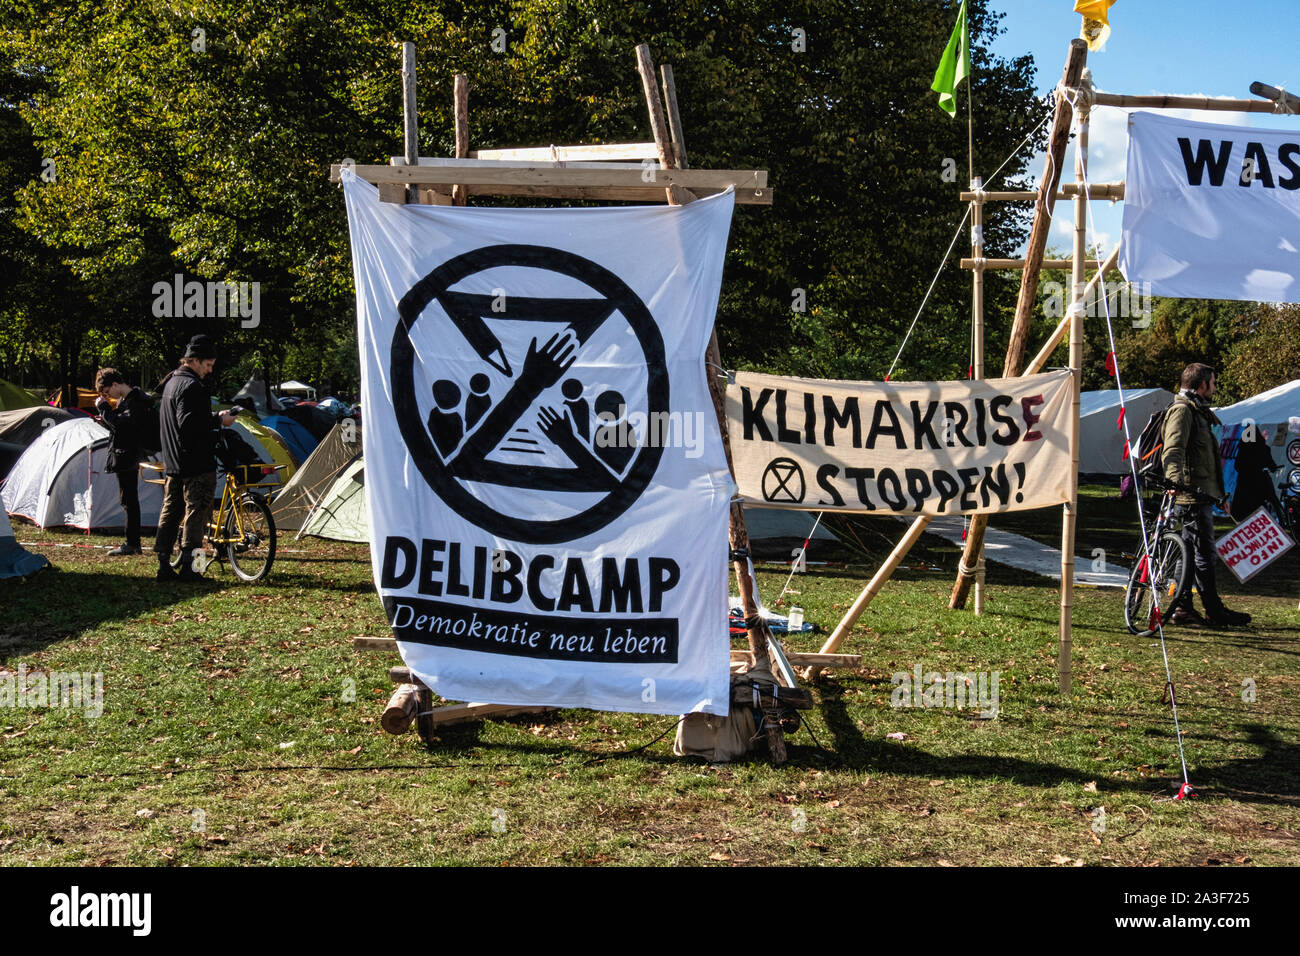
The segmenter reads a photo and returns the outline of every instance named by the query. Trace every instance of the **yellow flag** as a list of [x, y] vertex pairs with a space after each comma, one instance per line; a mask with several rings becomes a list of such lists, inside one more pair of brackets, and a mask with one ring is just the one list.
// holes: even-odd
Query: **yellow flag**
[[1116, 0], [1076, 0], [1074, 9], [1084, 17], [1080, 36], [1086, 41], [1090, 51], [1097, 52], [1103, 47], [1110, 34], [1110, 27], [1108, 23], [1108, 10]]

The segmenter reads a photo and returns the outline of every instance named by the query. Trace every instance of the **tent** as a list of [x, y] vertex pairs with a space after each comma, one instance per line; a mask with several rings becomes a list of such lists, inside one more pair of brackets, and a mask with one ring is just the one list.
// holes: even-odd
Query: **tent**
[[271, 393], [265, 379], [255, 372], [245, 384], [232, 398], [232, 404], [247, 404], [251, 402], [253, 409], [259, 418], [283, 411], [283, 407]]
[[0, 379], [0, 410], [8, 411], [27, 408], [44, 404], [44, 399], [36, 394], [5, 380]]
[[349, 420], [334, 427], [273, 499], [271, 503], [272, 514], [278, 529], [296, 531], [300, 530], [309, 513], [330, 490], [341, 471], [362, 455], [361, 433], [357, 424]]
[[1223, 424], [1220, 430], [1220, 448], [1224, 463], [1225, 492], [1230, 496], [1234, 491], [1237, 477], [1235, 462], [1239, 440], [1243, 430], [1249, 422], [1264, 432], [1272, 458], [1282, 471], [1274, 474], [1279, 478], [1292, 468], [1300, 467], [1300, 379], [1284, 384], [1227, 407], [1216, 409], [1215, 413]]
[[297, 422], [283, 414], [264, 417], [259, 424], [265, 429], [273, 430], [288, 449], [299, 464], [307, 460], [318, 444], [318, 440], [305, 428]]
[[332, 540], [361, 543], [367, 543], [369, 539], [368, 515], [365, 504], [364, 481], [364, 460], [360, 456], [345, 468], [304, 521], [299, 537], [309, 535]]
[[0, 411], [0, 480], [6, 476], [26, 448], [42, 434], [45, 427], [78, 417], [75, 413], [43, 405], [9, 411]]
[[282, 436], [264, 422], [255, 422], [250, 415], [240, 415], [232, 427], [258, 454], [260, 460], [265, 464], [285, 465], [283, 469], [274, 476], [267, 476], [266, 483], [270, 485], [280, 485], [289, 481], [297, 469], [300, 458], [296, 458]]
[[32, 554], [17, 543], [8, 515], [0, 509], [0, 579], [19, 577], [27, 577], [50, 564], [43, 555]]
[[[1124, 475], [1129, 473], [1130, 466], [1124, 455], [1125, 433], [1118, 425], [1120, 406], [1118, 389], [1087, 390], [1081, 393], [1080, 420], [1079, 470], [1081, 474]], [[1125, 390], [1126, 418], [1129, 432], [1135, 442], [1151, 415], [1169, 406], [1174, 401], [1174, 394], [1159, 388]]]
[[[110, 434], [106, 428], [89, 418], [78, 417], [48, 428], [29, 446], [16, 463], [0, 491], [6, 513], [25, 517], [42, 528], [67, 525], [85, 530], [125, 526], [125, 515], [119, 501], [117, 478], [105, 470]], [[141, 481], [139, 487], [142, 527], [155, 527], [162, 503], [162, 486]]]
[[290, 380], [279, 385], [276, 390], [278, 394], [285, 395], [293, 395], [310, 400], [315, 400], [316, 396], [316, 390], [312, 387], [296, 380]]
[[309, 432], [314, 441], [318, 442], [326, 437], [337, 421], [337, 417], [329, 411], [320, 407], [314, 403], [301, 403], [283, 409], [282, 415], [292, 420]]
[[817, 546], [818, 542], [834, 551], [841, 542], [837, 535], [823, 522], [818, 522], [815, 513], [748, 505], [744, 509], [747, 532], [750, 539], [751, 553], [756, 559], [790, 561], [792, 549], [800, 547], [811, 532], [809, 556], [820, 560], [826, 552]]

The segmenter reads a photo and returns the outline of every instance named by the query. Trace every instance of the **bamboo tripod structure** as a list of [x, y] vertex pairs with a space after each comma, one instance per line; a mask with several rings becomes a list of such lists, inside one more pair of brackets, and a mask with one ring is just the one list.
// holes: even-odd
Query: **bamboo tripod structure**
[[[983, 190], [981, 181], [973, 176], [970, 190], [960, 193], [961, 200], [972, 204], [972, 254], [960, 266], [974, 270], [972, 300], [975, 378], [983, 374], [983, 272], [988, 269], [1020, 269], [1021, 281], [1016, 313], [1003, 370], [1003, 378], [1038, 373], [1068, 335], [1070, 368], [1073, 374], [1071, 429], [1071, 492], [1062, 512], [1060, 613], [1058, 631], [1058, 688], [1064, 695], [1071, 691], [1072, 613], [1074, 587], [1074, 548], [1078, 509], [1079, 415], [1081, 389], [1084, 303], [1118, 264], [1120, 248], [1116, 247], [1085, 283], [1087, 208], [1088, 199], [1123, 199], [1125, 183], [1090, 183], [1086, 181], [1089, 115], [1093, 107], [1202, 110], [1259, 113], [1300, 113], [1300, 97], [1257, 81], [1249, 90], [1264, 99], [1227, 99], [1165, 95], [1133, 96], [1097, 92], [1083, 75], [1087, 49], [1082, 40], [1072, 40], [1055, 109], [1044, 172], [1037, 192]], [[1025, 259], [984, 259], [982, 242], [983, 204], [992, 201], [1029, 201], [1035, 201], [1035, 215]], [[1071, 297], [1065, 315], [1029, 364], [1022, 365], [1041, 269], [1071, 269]], [[886, 583], [929, 524], [930, 516], [918, 516], [852, 605], [820, 651], [833, 654], [842, 646], [861, 614]], [[973, 584], [977, 614], [983, 612], [983, 549], [987, 515], [973, 517], [949, 605], [951, 609], [962, 609]], [[1074, 215], [1071, 260], [1044, 260], [1044, 252], [1055, 200], [1072, 199]], [[1059, 184], [1075, 107], [1078, 103], [1078, 134], [1074, 183]]]
[[[406, 42], [402, 48], [404, 154], [387, 166], [352, 166], [356, 175], [378, 186], [380, 202], [465, 205], [468, 195], [519, 195], [567, 199], [662, 201], [678, 206], [708, 194], [734, 189], [736, 203], [772, 204], [765, 171], [689, 170], [672, 66], [662, 66], [662, 99], [648, 45], [635, 50], [654, 140], [649, 143], [469, 151], [467, 77], [454, 76], [455, 159], [422, 161], [419, 156], [414, 43]], [[760, 615], [749, 565], [749, 540], [742, 507], [734, 502], [730, 516], [729, 547], [746, 622], [749, 651], [732, 665], [756, 672], [760, 680], [736, 690], [736, 703], [759, 704], [771, 759], [778, 765], [787, 759], [782, 718], [791, 710], [812, 707], [811, 695], [796, 686], [792, 664]], [[437, 725], [548, 709], [469, 702], [433, 708], [431, 690], [418, 682], [407, 668], [394, 668], [389, 674], [398, 685], [380, 721], [386, 731], [403, 734], [414, 721], [423, 740], [430, 743]], [[716, 374], [705, 369], [728, 464], [732, 466], [723, 392]], [[396, 639], [356, 638], [353, 645], [362, 650], [396, 649]], [[822, 666], [843, 665], [845, 656], [794, 655], [801, 663]], [[711, 337], [704, 361], [715, 370], [722, 368], [716, 332]], [[639, 166], [618, 166], [616, 162], [653, 160], [660, 165], [648, 179]], [[337, 181], [341, 168], [335, 165], [330, 177]]]

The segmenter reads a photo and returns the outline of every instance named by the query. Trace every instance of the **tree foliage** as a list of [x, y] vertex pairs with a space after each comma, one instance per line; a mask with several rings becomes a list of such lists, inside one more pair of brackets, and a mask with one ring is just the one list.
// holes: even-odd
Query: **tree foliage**
[[[300, 7], [227, 0], [178, 5], [152, 0], [19, 0], [0, 15], [0, 134], [6, 147], [0, 173], [5, 295], [0, 367], [86, 375], [94, 364], [112, 359], [147, 380], [169, 367], [199, 322], [155, 317], [152, 288], [173, 276], [261, 283], [261, 324], [244, 329], [237, 318], [201, 324], [222, 339], [227, 388], [260, 363], [272, 374], [355, 384], [354, 304], [344, 205], [327, 175], [330, 162], [382, 163], [401, 151], [400, 39], [414, 39], [420, 71], [420, 154], [449, 155], [453, 145], [452, 74], [471, 77], [471, 147], [633, 141], [650, 138], [633, 48], [647, 41], [659, 63], [673, 63], [692, 166], [769, 169], [775, 205], [737, 209], [717, 326], [728, 364], [820, 375], [880, 378], [896, 351], [963, 212], [955, 194], [966, 178], [966, 130], [939, 111], [928, 85], [955, 19], [957, 3], [884, 0], [614, 2], [610, 0], [398, 3], [394, 0], [324, 0]], [[1032, 60], [992, 58], [987, 49], [1000, 19], [985, 0], [971, 0], [976, 171], [988, 175], [1039, 124], [1047, 107], [1034, 96]], [[948, 265], [894, 377], [949, 377], [966, 372], [969, 277]], [[1010, 254], [1025, 236], [1025, 214], [1007, 206], [992, 210], [984, 231], [989, 255]], [[1014, 283], [989, 283], [989, 314], [1008, 307]], [[1002, 182], [1013, 184], [1033, 152], [1025, 147], [1010, 162]], [[39, 177], [43, 157], [56, 161], [54, 182]], [[794, 310], [801, 289], [807, 311]]]

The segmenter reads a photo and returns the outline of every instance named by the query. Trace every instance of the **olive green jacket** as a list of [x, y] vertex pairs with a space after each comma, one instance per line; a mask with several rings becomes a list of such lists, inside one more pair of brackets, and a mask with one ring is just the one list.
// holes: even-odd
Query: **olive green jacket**
[[[1211, 429], [1220, 423], [1207, 402], [1182, 390], [1171, 406], [1164, 422], [1162, 464], [1165, 477], [1169, 480], [1194, 489], [1217, 500], [1224, 497], [1224, 484], [1219, 446]], [[1180, 494], [1176, 500], [1181, 504], [1197, 503], [1192, 495]]]

